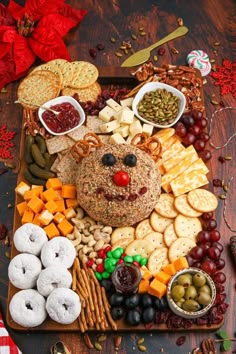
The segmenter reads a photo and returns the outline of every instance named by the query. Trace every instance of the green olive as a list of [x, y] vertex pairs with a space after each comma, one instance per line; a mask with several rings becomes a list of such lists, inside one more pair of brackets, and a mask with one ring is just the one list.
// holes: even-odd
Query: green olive
[[207, 305], [211, 302], [211, 296], [205, 292], [200, 292], [200, 293], [196, 299], [199, 304], [202, 305], [206, 306]]
[[197, 296], [197, 291], [195, 287], [191, 285], [186, 288], [184, 298], [187, 300], [191, 299], [195, 299]]
[[193, 277], [189, 276], [189, 274], [182, 274], [184, 275], [180, 275], [177, 280], [179, 285], [184, 285], [182, 286], [186, 287], [192, 284], [192, 278]]
[[185, 290], [183, 286], [181, 285], [177, 285], [173, 287], [171, 291], [171, 295], [174, 301], [176, 302], [180, 300], [184, 295], [185, 294]]
[[210, 295], [211, 295], [211, 290], [209, 286], [205, 284], [206, 285], [201, 286], [198, 291], [200, 294], [200, 292], [204, 292]]
[[194, 312], [198, 311], [200, 308], [200, 307], [199, 303], [194, 300], [190, 299], [188, 300], [187, 300], [183, 303], [182, 307], [185, 311]]
[[193, 277], [193, 282], [194, 286], [199, 287], [201, 287], [206, 284], [206, 279], [204, 275], [200, 273], [196, 273]]

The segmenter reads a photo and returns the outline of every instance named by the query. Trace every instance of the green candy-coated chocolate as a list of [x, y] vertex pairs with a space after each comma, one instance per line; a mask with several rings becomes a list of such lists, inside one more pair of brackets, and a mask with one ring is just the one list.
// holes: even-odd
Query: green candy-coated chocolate
[[141, 255], [137, 254], [138, 255], [133, 256], [133, 260], [139, 263], [140, 263], [141, 259], [142, 259]]
[[123, 252], [123, 249], [122, 252], [120, 248], [118, 248], [113, 251], [112, 252], [112, 256], [117, 259], [119, 259], [121, 256]]
[[106, 271], [105, 271], [101, 273], [102, 278], [104, 279], [108, 279], [110, 277], [110, 273]]
[[128, 256], [128, 255], [124, 257], [124, 261], [128, 263], [132, 263], [133, 261], [133, 257], [132, 256]]
[[145, 266], [146, 265], [148, 260], [146, 259], [148, 258], [142, 258], [139, 263], [140, 263], [141, 266]]
[[102, 274], [98, 272], [95, 272], [95, 275], [96, 277], [99, 281], [102, 280]]
[[107, 253], [107, 257], [110, 258], [114, 257], [113, 256], [112, 251], [108, 251]]

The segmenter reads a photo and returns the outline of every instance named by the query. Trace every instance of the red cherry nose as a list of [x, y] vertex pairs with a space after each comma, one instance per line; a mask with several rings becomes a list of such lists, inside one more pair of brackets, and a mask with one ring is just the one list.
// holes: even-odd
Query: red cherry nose
[[114, 183], [118, 186], [122, 186], [124, 187], [128, 185], [130, 181], [130, 177], [128, 173], [124, 171], [120, 170], [121, 171], [118, 171], [114, 174], [112, 178]]

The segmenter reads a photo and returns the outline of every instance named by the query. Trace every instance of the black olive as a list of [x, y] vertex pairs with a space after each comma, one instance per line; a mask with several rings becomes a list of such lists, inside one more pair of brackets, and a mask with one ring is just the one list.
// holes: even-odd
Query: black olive
[[143, 294], [141, 298], [141, 302], [144, 308], [152, 306], [152, 297], [148, 294]]
[[130, 167], [132, 167], [136, 166], [137, 160], [136, 156], [133, 154], [129, 154], [125, 156], [124, 160], [124, 164]]
[[116, 163], [116, 159], [114, 155], [110, 153], [107, 153], [103, 155], [102, 160], [103, 165], [108, 166], [112, 166]]
[[107, 290], [105, 291], [111, 291], [113, 286], [113, 284], [111, 280], [109, 279], [102, 279], [100, 283], [102, 287], [103, 287]]
[[120, 293], [115, 293], [113, 294], [112, 294], [109, 300], [111, 306], [119, 306], [123, 304], [124, 300], [124, 296]]
[[129, 312], [128, 310], [127, 317], [127, 321], [130, 325], [135, 326], [139, 325], [141, 321], [141, 316], [139, 311], [135, 310], [130, 310]]
[[159, 308], [161, 311], [165, 310], [169, 308], [167, 299], [164, 295], [161, 299], [160, 297], [160, 301]]
[[125, 312], [123, 308], [119, 306], [114, 306], [116, 307], [112, 307], [111, 310], [111, 315], [114, 320], [118, 320], [122, 318], [123, 317], [124, 317]]
[[149, 323], [153, 321], [155, 316], [155, 311], [153, 307], [147, 307], [149, 308], [145, 308], [142, 314], [142, 320], [144, 324]]
[[130, 296], [125, 299], [125, 306], [126, 308], [131, 310], [132, 309], [133, 309], [138, 306], [140, 301], [140, 297], [139, 294], [134, 294]]

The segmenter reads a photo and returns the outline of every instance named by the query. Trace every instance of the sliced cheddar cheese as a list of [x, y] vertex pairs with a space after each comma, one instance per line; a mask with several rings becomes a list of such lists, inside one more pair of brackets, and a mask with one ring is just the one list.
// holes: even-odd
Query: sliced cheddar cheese
[[209, 183], [208, 178], [207, 178], [205, 173], [200, 173], [198, 169], [187, 173], [184, 173], [179, 176], [170, 183], [171, 189], [173, 193], [176, 197], [185, 193], [189, 192], [189, 191], [194, 189], [199, 188]]
[[[179, 151], [177, 155], [171, 156], [163, 161], [163, 165], [166, 171], [168, 171], [178, 164], [183, 160], [188, 157], [192, 155], [196, 155], [197, 154], [196, 151], [192, 145], [190, 145], [190, 146]], [[176, 143], [175, 146], [176, 148]]]

